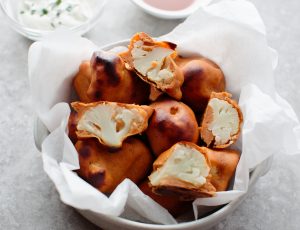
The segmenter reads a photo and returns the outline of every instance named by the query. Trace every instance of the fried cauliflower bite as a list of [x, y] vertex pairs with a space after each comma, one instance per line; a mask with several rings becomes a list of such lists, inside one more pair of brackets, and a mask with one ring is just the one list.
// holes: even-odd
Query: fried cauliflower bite
[[184, 76], [184, 82], [181, 88], [183, 94], [182, 101], [188, 105], [193, 109], [195, 113], [203, 113], [208, 103], [210, 96], [212, 92], [223, 92], [225, 89], [225, 79], [224, 75], [222, 71], [216, 64], [209, 60], [205, 58], [200, 57], [194, 58], [181, 58], [179, 57], [175, 59], [177, 64], [181, 69]]
[[130, 137], [124, 141], [122, 148], [116, 149], [101, 145], [96, 139], [90, 139], [82, 141], [81, 140], [76, 143], [75, 147], [78, 152], [80, 168], [77, 172], [79, 176], [103, 193], [112, 193], [117, 186], [126, 178], [130, 179], [135, 183], [141, 182], [146, 176], [152, 164], [152, 157], [150, 151], [143, 142], [136, 138]]
[[143, 193], [147, 195], [151, 198], [156, 202], [169, 211], [169, 213], [175, 217], [176, 217], [184, 213], [190, 208], [192, 207], [192, 202], [188, 201], [183, 201], [177, 196], [173, 194], [165, 195], [161, 195], [155, 194], [149, 184], [149, 180], [145, 181], [139, 185], [139, 187]]
[[90, 62], [91, 64], [91, 82], [87, 90], [87, 94], [91, 102], [102, 101], [111, 101], [113, 102], [142, 104], [147, 103], [150, 92], [150, 86], [137, 77], [135, 72], [126, 69], [124, 61], [117, 54], [110, 52], [102, 51], [98, 51], [93, 54]]
[[140, 106], [132, 104], [126, 104], [111, 102], [103, 102], [103, 101], [86, 104], [79, 102], [73, 102], [71, 105], [78, 114], [77, 135], [78, 139], [96, 137], [101, 144], [111, 147], [117, 148], [122, 146], [122, 142], [128, 137], [142, 132], [148, 128], [148, 120], [153, 112], [152, 108], [148, 106]]
[[202, 147], [200, 147], [193, 143], [187, 142], [179, 142], [163, 153], [157, 158], [153, 165], [153, 171], [149, 178], [150, 184], [154, 193], [160, 194], [176, 194], [183, 200], [192, 200], [201, 197], [211, 197], [215, 195], [216, 190], [210, 181], [210, 163], [207, 157], [206, 152]]
[[206, 154], [208, 159], [209, 159], [211, 166], [211, 177], [210, 181], [212, 185], [216, 188], [217, 191], [225, 191], [227, 190], [229, 186], [238, 164], [240, 158], [240, 154], [239, 151], [233, 150], [215, 150], [207, 148], [206, 149]]
[[71, 111], [68, 121], [68, 135], [73, 144], [75, 144], [76, 143], [78, 139], [77, 138], [77, 134], [76, 136], [77, 127], [76, 129], [78, 122], [78, 116], [77, 112], [73, 111]]
[[155, 87], [156, 89], [164, 92], [175, 99], [180, 100], [182, 96], [182, 93], [180, 88], [183, 83], [184, 78], [182, 72], [176, 64], [174, 60], [177, 55], [175, 49], [176, 45], [166, 42], [158, 42], [152, 39], [151, 37], [144, 33], [136, 33], [131, 40], [129, 47], [129, 50], [121, 54], [120, 54], [123, 59], [127, 64], [126, 67], [131, 70], [134, 70], [141, 79]]
[[151, 147], [155, 155], [158, 156], [178, 142], [181, 141], [187, 141], [197, 143], [199, 135], [198, 124], [195, 116], [192, 110], [188, 106], [181, 102], [176, 101], [171, 99], [164, 99], [150, 104], [150, 107], [154, 109], [153, 114], [149, 121], [149, 125], [146, 131], [146, 134]]
[[80, 101], [87, 103], [92, 102], [87, 93], [87, 91], [90, 85], [91, 81], [91, 68], [90, 63], [89, 61], [85, 61], [81, 63], [78, 73], [76, 74], [73, 81], [73, 85], [76, 93], [79, 98]]
[[212, 92], [211, 96], [204, 114], [200, 130], [200, 134], [202, 139], [208, 147], [217, 148], [225, 148], [233, 144], [238, 138], [241, 130], [241, 126], [243, 121], [243, 116], [241, 111], [237, 103], [232, 99], [230, 94], [225, 92], [220, 93], [216, 93]]

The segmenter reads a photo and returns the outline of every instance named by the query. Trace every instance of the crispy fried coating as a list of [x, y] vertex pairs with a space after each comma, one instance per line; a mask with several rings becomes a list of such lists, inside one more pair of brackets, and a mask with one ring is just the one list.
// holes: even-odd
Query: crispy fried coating
[[76, 74], [73, 81], [73, 85], [76, 93], [78, 96], [80, 101], [87, 103], [92, 102], [87, 93], [87, 91], [90, 85], [91, 81], [91, 70], [90, 63], [89, 61], [85, 61], [81, 63], [78, 73]]
[[183, 94], [182, 101], [188, 105], [197, 113], [203, 113], [207, 105], [209, 99], [212, 92], [221, 92], [225, 90], [225, 79], [224, 75], [222, 71], [216, 64], [209, 60], [205, 58], [177, 58], [176, 62], [181, 69], [183, 73], [184, 77], [184, 82], [181, 88]]
[[92, 102], [99, 101], [108, 101], [124, 103], [129, 103], [142, 104], [147, 103], [150, 92], [150, 86], [138, 78], [135, 73], [126, 69], [124, 61], [117, 54], [110, 52], [102, 51], [98, 51], [93, 54], [91, 61], [91, 83], [88, 88], [87, 93]]
[[80, 168], [78, 171], [79, 176], [103, 193], [110, 193], [126, 178], [131, 179], [134, 183], [138, 183], [144, 179], [151, 167], [152, 161], [152, 157], [150, 151], [143, 142], [135, 138], [131, 137], [124, 141], [122, 148], [116, 149], [101, 145], [96, 139], [91, 139], [77, 142], [75, 146], [78, 152]]
[[215, 150], [207, 148], [206, 149], [206, 154], [208, 159], [209, 159], [211, 166], [211, 177], [210, 181], [212, 185], [216, 188], [217, 191], [226, 191], [228, 188], [231, 180], [235, 172], [238, 163], [240, 158], [240, 154], [239, 151], [233, 150]]
[[73, 111], [72, 111], [69, 117], [68, 124], [68, 135], [73, 144], [75, 144], [76, 143], [78, 139], [76, 134], [77, 128], [76, 129], [78, 122], [78, 116], [77, 112]]
[[195, 143], [198, 141], [199, 134], [197, 121], [195, 116], [192, 110], [188, 106], [181, 102], [176, 101], [171, 99], [165, 99], [149, 104], [154, 110], [153, 116], [149, 119], [149, 126], [146, 132], [147, 137], [149, 141], [151, 147], [156, 156], [157, 156], [171, 147], [175, 144], [180, 141], [187, 141]]
[[139, 186], [142, 192], [150, 197], [156, 202], [169, 211], [169, 213], [175, 217], [176, 217], [184, 213], [190, 208], [192, 207], [192, 203], [189, 201], [184, 201], [180, 200], [178, 196], [173, 194], [167, 195], [159, 195], [153, 192], [148, 180], [147, 180], [142, 183]]

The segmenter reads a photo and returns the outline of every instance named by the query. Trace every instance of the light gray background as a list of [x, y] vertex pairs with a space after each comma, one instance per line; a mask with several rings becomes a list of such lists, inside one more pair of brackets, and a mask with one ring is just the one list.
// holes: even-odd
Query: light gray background
[[[59, 197], [53, 185], [42, 169], [42, 162], [39, 152], [34, 148], [32, 132], [33, 119], [27, 75], [27, 51], [32, 41], [27, 40], [10, 29], [1, 12], [0, 17], [0, 147], [0, 229], [97, 229], [73, 210], [60, 202]], [[246, 200], [232, 215], [216, 226], [215, 230], [226, 229], [230, 230], [241, 229], [299, 229], [300, 223], [300, 157], [291, 157], [277, 155], [271, 171], [264, 177], [259, 180], [254, 189]], [[278, 69], [275, 74], [276, 83], [279, 93], [291, 103], [300, 118], [300, 89], [299, 69], [300, 65], [300, 0], [283, 0], [252, 0], [256, 5], [265, 21], [268, 33], [268, 39], [271, 46], [278, 50], [280, 56]], [[161, 35], [168, 32], [181, 21], [166, 21], [157, 19], [144, 13], [137, 8], [128, 0], [109, 0], [99, 24], [86, 36], [100, 45], [127, 38], [138, 31], [144, 31], [154, 36]]]

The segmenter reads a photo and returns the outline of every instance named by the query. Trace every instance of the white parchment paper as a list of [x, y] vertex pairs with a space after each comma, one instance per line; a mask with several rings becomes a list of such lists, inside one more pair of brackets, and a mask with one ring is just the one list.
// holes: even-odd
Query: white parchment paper
[[[268, 46], [263, 22], [254, 6], [245, 0], [227, 0], [200, 9], [170, 33], [160, 38], [178, 44], [178, 52], [183, 55], [202, 55], [216, 62], [222, 69], [225, 75], [227, 84], [227, 91], [231, 92], [241, 107], [244, 117], [244, 122], [241, 136], [239, 141], [234, 147], [240, 149], [242, 153], [233, 184], [233, 190], [224, 192], [218, 192], [216, 197], [211, 198], [197, 199], [194, 203], [194, 207], [201, 205], [215, 206], [228, 203], [247, 192], [249, 180], [249, 171], [273, 154], [277, 153], [300, 154], [300, 126], [298, 118], [290, 105], [278, 95], [274, 86], [273, 71], [277, 64], [277, 53]], [[77, 153], [66, 133], [66, 125], [70, 111], [69, 104], [72, 78], [77, 71], [81, 61], [90, 59], [93, 52], [100, 49], [89, 40], [72, 35], [59, 33], [54, 35], [43, 41], [34, 43], [29, 50], [29, 76], [34, 106], [38, 116], [51, 133], [42, 144], [42, 156], [45, 170], [55, 185], [63, 202], [76, 208], [90, 210], [96, 213], [118, 216], [125, 212], [124, 207], [129, 207], [141, 216], [155, 223], [168, 224], [173, 224], [177, 221], [164, 209], [142, 193], [134, 183], [127, 179], [122, 182], [108, 198], [76, 175], [72, 170], [79, 168]]]

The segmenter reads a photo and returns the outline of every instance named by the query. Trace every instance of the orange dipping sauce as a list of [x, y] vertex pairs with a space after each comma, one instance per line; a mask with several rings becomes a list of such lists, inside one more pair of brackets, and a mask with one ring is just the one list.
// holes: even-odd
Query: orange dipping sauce
[[144, 0], [144, 2], [153, 7], [163, 10], [173, 11], [177, 11], [182, 10], [188, 7], [193, 4], [195, 0]]

